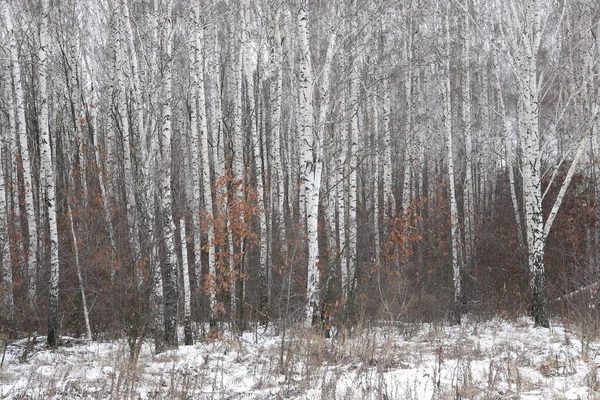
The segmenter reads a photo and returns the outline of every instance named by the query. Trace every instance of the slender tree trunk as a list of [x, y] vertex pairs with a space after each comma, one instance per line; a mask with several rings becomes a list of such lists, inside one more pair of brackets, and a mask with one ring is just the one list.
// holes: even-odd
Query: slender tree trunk
[[[203, 59], [201, 53], [201, 43], [199, 35], [201, 31], [200, 20], [200, 13], [199, 2], [191, 7], [191, 12], [193, 16], [192, 27], [192, 35], [189, 42], [190, 48], [191, 80], [190, 96], [191, 108], [190, 117], [191, 177], [192, 194], [189, 206], [191, 212], [192, 218], [194, 261], [194, 274], [196, 278], [196, 284], [200, 289], [202, 280], [201, 259], [201, 233], [200, 222], [201, 218], [200, 214], [201, 206], [201, 177], [200, 158], [199, 154], [200, 150], [200, 134], [198, 133], [199, 85], [199, 79], [203, 79]], [[205, 114], [205, 110], [200, 110], [200, 118], [204, 119], [200, 125], [206, 128]]]
[[183, 285], [184, 307], [184, 345], [193, 345], [193, 336], [191, 320], [191, 294], [189, 272], [188, 258], [187, 241], [188, 243], [185, 226], [185, 220], [182, 218], [180, 222], [181, 250], [182, 262]]
[[71, 202], [70, 198], [67, 198], [66, 204], [70, 230], [73, 242], [74, 259], [82, 302], [82, 308], [86, 330], [86, 338], [91, 341], [92, 339], [92, 334], [89, 316], [89, 313], [85, 291], [85, 284], [83, 278], [80, 261], [79, 248], [70, 202]]
[[28, 284], [27, 296], [31, 309], [35, 310], [35, 298], [37, 290], [37, 271], [38, 237], [34, 204], [32, 170], [27, 141], [26, 121], [25, 110], [26, 108], [22, 85], [21, 70], [18, 54], [18, 49], [13, 26], [10, 10], [6, 1], [2, 1], [3, 14], [9, 41], [11, 63], [15, 97], [18, 133], [21, 160], [23, 177], [25, 204], [25, 213], [27, 225], [28, 237], [24, 250], [26, 255]]
[[[198, 105], [200, 124], [200, 139], [202, 162], [202, 176], [203, 196], [205, 211], [210, 219], [207, 230], [208, 262], [208, 276], [206, 280], [205, 289], [207, 289], [209, 297], [210, 317], [210, 325], [212, 330], [215, 326], [216, 320], [216, 280], [215, 239], [214, 228], [215, 216], [213, 208], [213, 200], [212, 185], [210, 173], [210, 160], [208, 130], [207, 125], [205, 87], [204, 75], [201, 70], [197, 72], [198, 82]], [[199, 29], [196, 37], [198, 49], [202, 49], [203, 39], [203, 31]], [[198, 64], [201, 67], [204, 63], [202, 56], [203, 52], [198, 50]]]
[[[390, 90], [388, 80], [384, 80], [383, 99], [383, 114], [382, 118], [383, 126], [383, 147], [384, 149], [382, 171], [383, 179], [384, 216], [387, 219], [395, 218], [396, 212], [396, 202], [395, 195], [392, 184], [392, 166], [391, 145], [390, 112]], [[388, 231], [388, 225], [387, 223], [384, 225]]]
[[173, 220], [171, 180], [172, 172], [172, 159], [171, 155], [172, 137], [172, 111], [171, 107], [172, 97], [172, 5], [171, 1], [167, 0], [165, 5], [164, 18], [162, 26], [163, 32], [162, 42], [163, 46], [163, 101], [163, 115], [161, 139], [161, 146], [162, 150], [160, 187], [159, 191], [161, 200], [162, 226], [166, 256], [164, 268], [165, 285], [165, 343], [169, 346], [177, 347], [178, 343], [177, 334], [177, 311], [178, 295], [177, 258], [175, 252], [175, 243], [174, 239], [175, 225]]
[[275, 212], [273, 216], [272, 221], [276, 227], [279, 236], [280, 250], [283, 257], [287, 256], [287, 239], [285, 221], [285, 203], [284, 172], [282, 168], [281, 141], [281, 119], [283, 75], [281, 35], [279, 27], [279, 13], [278, 11], [274, 25], [274, 29], [273, 46], [271, 58], [271, 71], [272, 75], [270, 85], [271, 119], [271, 139], [272, 147], [271, 151], [272, 163], [272, 174], [277, 193], [271, 200]]
[[40, 136], [41, 171], [44, 183], [45, 202], [48, 216], [48, 222], [50, 233], [50, 274], [49, 297], [49, 313], [47, 342], [50, 347], [57, 347], [59, 340], [58, 323], [59, 267], [57, 213], [55, 201], [56, 195], [56, 188], [49, 128], [48, 111], [47, 69], [46, 49], [48, 42], [48, 15], [50, 11], [48, 0], [41, 0], [41, 7], [40, 40], [38, 77], [41, 103], [39, 116]]
[[453, 275], [454, 291], [454, 304], [453, 317], [454, 323], [460, 324], [461, 314], [460, 306], [461, 298], [461, 259], [459, 246], [460, 240], [458, 213], [455, 190], [454, 171], [452, 129], [451, 86], [450, 69], [450, 56], [451, 52], [450, 43], [450, 25], [449, 23], [450, 5], [447, 5], [445, 19], [446, 41], [446, 52], [445, 63], [443, 71], [443, 77], [445, 86], [443, 94], [444, 104], [444, 113], [442, 118], [444, 123], [446, 139], [446, 146], [448, 169], [448, 176], [450, 211], [450, 221]]
[[260, 211], [259, 218], [260, 231], [259, 238], [259, 279], [260, 283], [259, 294], [259, 309], [262, 314], [261, 319], [264, 319], [268, 311], [268, 289], [269, 281], [268, 277], [267, 250], [267, 215], [264, 202], [265, 194], [263, 179], [262, 150], [260, 134], [256, 127], [257, 123], [257, 110], [255, 106], [255, 95], [254, 72], [256, 67], [249, 56], [244, 61], [244, 68], [245, 78], [247, 85], [247, 91], [250, 119], [249, 127], [252, 140], [252, 145], [255, 167], [257, 206]]
[[470, 45], [470, 17], [468, 9], [464, 11], [463, 20], [463, 58], [462, 63], [464, 67], [463, 78], [462, 97], [462, 110], [464, 127], [465, 143], [465, 165], [464, 196], [463, 217], [465, 244], [464, 243], [465, 267], [468, 268], [473, 267], [474, 250], [474, 206], [473, 183], [473, 165], [472, 160], [473, 148], [472, 141], [471, 90]]
[[[3, 312], [9, 325], [13, 324], [15, 314], [14, 301], [12, 264], [10, 256], [9, 213], [6, 200], [6, 193], [5, 164], [3, 160], [12, 158], [5, 144], [0, 145], [0, 248], [0, 263], [2, 263], [2, 283], [1, 290], [4, 295], [3, 304]], [[13, 98], [11, 84], [5, 84], [6, 98], [10, 107], [8, 111], [9, 127], [8, 136], [4, 130], [1, 139], [3, 143], [10, 143], [16, 132], [16, 127], [13, 109]], [[0, 7], [8, 7], [3, 1]], [[6, 14], [0, 10], [0, 15]], [[7, 72], [5, 76], [11, 76]], [[10, 71], [10, 67], [6, 70]]]
[[357, 206], [358, 200], [357, 196], [358, 190], [357, 186], [358, 178], [358, 164], [359, 116], [359, 96], [360, 86], [359, 66], [357, 57], [353, 60], [350, 81], [350, 101], [351, 105], [350, 128], [350, 138], [348, 200], [348, 246], [349, 250], [348, 265], [348, 280], [344, 298], [349, 307], [355, 292], [357, 277], [357, 231], [358, 227], [357, 220]]

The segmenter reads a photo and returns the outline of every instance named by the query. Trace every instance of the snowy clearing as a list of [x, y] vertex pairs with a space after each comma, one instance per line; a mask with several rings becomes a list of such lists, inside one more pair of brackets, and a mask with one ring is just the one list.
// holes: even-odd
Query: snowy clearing
[[[38, 338], [37, 344], [27, 346], [26, 340], [11, 343], [6, 350], [3, 367], [0, 371], [0, 392], [3, 399], [333, 399], [600, 399], [600, 385], [598, 378], [600, 341], [587, 341], [577, 329], [556, 324], [551, 329], [535, 328], [525, 319], [510, 322], [496, 319], [486, 322], [469, 321], [459, 327], [424, 324], [394, 324], [361, 330], [352, 340], [324, 339], [300, 330], [247, 332], [240, 337], [225, 335], [211, 342], [202, 342], [153, 356], [151, 344], [144, 345], [136, 368], [127, 368], [128, 348], [125, 342], [103, 343], [84, 343], [77, 341], [71, 346], [52, 351], [44, 348], [43, 338]], [[28, 354], [23, 357], [26, 346]]]

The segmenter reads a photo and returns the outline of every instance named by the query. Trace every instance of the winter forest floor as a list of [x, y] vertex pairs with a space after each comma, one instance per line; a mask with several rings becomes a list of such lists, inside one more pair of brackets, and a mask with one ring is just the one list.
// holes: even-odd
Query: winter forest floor
[[509, 321], [495, 319], [482, 322], [468, 319], [461, 327], [436, 324], [392, 324], [360, 329], [350, 339], [325, 339], [300, 329], [274, 330], [247, 332], [238, 337], [226, 334], [210, 342], [206, 341], [153, 355], [151, 343], [145, 344], [136, 367], [127, 367], [128, 347], [124, 341], [88, 343], [77, 341], [69, 347], [64, 346], [56, 350], [45, 349], [42, 338], [37, 338], [37, 344], [27, 346], [27, 340], [11, 342], [7, 347], [0, 373], [0, 397], [6, 399], [376, 399], [600, 399], [600, 339], [592, 340], [575, 327], [555, 322], [551, 329], [534, 328], [528, 318]]

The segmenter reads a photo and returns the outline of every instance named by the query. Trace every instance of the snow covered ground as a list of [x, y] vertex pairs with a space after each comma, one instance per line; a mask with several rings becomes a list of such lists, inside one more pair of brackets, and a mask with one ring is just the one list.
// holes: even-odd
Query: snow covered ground
[[324, 339], [300, 329], [289, 329], [285, 332], [272, 330], [249, 332], [239, 337], [225, 335], [211, 342], [202, 342], [153, 356], [151, 344], [144, 345], [137, 367], [127, 367], [128, 348], [125, 342], [75, 344], [53, 351], [45, 349], [42, 342], [30, 345], [25, 358], [26, 341], [15, 342], [6, 349], [4, 364], [0, 370], [0, 397], [6, 399], [350, 399], [600, 399], [600, 341], [588, 341], [577, 329], [555, 324], [552, 329], [534, 328], [529, 320], [507, 321], [496, 319], [484, 322], [469, 321], [459, 327], [424, 324], [391, 324], [361, 330], [351, 339]]

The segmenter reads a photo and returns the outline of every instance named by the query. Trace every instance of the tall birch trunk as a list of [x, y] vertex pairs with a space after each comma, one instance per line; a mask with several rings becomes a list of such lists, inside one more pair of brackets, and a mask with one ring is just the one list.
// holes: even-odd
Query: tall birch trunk
[[177, 258], [175, 252], [175, 243], [174, 239], [175, 225], [173, 220], [171, 180], [172, 172], [172, 154], [171, 150], [172, 144], [172, 62], [172, 1], [167, 0], [164, 12], [162, 46], [163, 44], [163, 79], [162, 83], [163, 89], [163, 115], [161, 141], [162, 150], [160, 187], [159, 191], [161, 200], [162, 226], [166, 256], [164, 268], [165, 306], [165, 342], [167, 346], [177, 347], [178, 343], [177, 334], [177, 311], [178, 295]]
[[2, 1], [2, 7], [9, 43], [13, 82], [14, 86], [18, 133], [21, 160], [23, 177], [25, 204], [25, 215], [27, 224], [28, 238], [24, 252], [26, 256], [28, 285], [27, 296], [31, 310], [35, 310], [35, 298], [37, 290], [37, 271], [38, 237], [34, 201], [32, 171], [27, 141], [26, 121], [25, 110], [26, 106], [23, 92], [20, 63], [18, 55], [18, 49], [13, 26], [10, 10], [6, 1]]
[[135, 185], [132, 157], [133, 144], [129, 121], [129, 115], [127, 103], [127, 91], [128, 85], [124, 78], [128, 75], [129, 65], [126, 55], [125, 30], [123, 18], [120, 12], [116, 9], [119, 23], [119, 28], [117, 33], [116, 64], [116, 81], [118, 93], [117, 98], [117, 111], [119, 118], [122, 133], [123, 153], [123, 164], [124, 180], [123, 184], [125, 196], [125, 210], [129, 235], [128, 236], [132, 253], [130, 259], [133, 262], [132, 269], [133, 271], [140, 255], [140, 249], [137, 225], [137, 221], [134, 189]]
[[[211, 220], [208, 225], [207, 231], [208, 263], [208, 279], [205, 279], [209, 297], [210, 317], [210, 323], [211, 329], [215, 327], [216, 315], [216, 264], [215, 255], [216, 251], [215, 244], [214, 224], [215, 216], [213, 208], [214, 201], [213, 200], [212, 185], [210, 173], [209, 134], [207, 124], [206, 99], [204, 75], [201, 69], [197, 73], [198, 95], [197, 94], [200, 125], [200, 139], [202, 163], [202, 175], [203, 197], [205, 211]], [[198, 66], [200, 67], [205, 63], [202, 56], [203, 38], [203, 30], [198, 29], [196, 38], [198, 51]]]
[[46, 209], [48, 216], [48, 224], [50, 232], [50, 271], [49, 294], [49, 310], [47, 344], [51, 347], [57, 347], [59, 339], [58, 324], [59, 267], [57, 213], [55, 201], [56, 195], [56, 190], [52, 150], [50, 144], [49, 120], [48, 114], [47, 66], [46, 51], [48, 40], [48, 15], [50, 11], [48, 0], [41, 0], [41, 10], [40, 37], [38, 78], [41, 102], [39, 120], [40, 136], [41, 173], [45, 185], [44, 189]]
[[[2, 283], [1, 290], [4, 295], [3, 304], [3, 312], [9, 324], [13, 323], [15, 314], [13, 284], [12, 261], [10, 255], [9, 212], [6, 200], [6, 192], [5, 165], [4, 161], [7, 157], [10, 162], [11, 158], [8, 147], [4, 143], [10, 143], [15, 136], [16, 128], [13, 106], [13, 97], [11, 84], [5, 85], [6, 94], [6, 98], [10, 107], [8, 111], [9, 126], [8, 137], [5, 136], [6, 132], [0, 138], [3, 143], [0, 148], [0, 263], [2, 263]], [[3, 2], [1, 2], [0, 8], [8, 6]], [[4, 13], [1, 9], [0, 16]], [[6, 69], [10, 72], [10, 67]], [[6, 75], [11, 76], [7, 72]]]
[[249, 124], [255, 167], [257, 202], [257, 206], [260, 211], [259, 218], [260, 231], [259, 238], [259, 279], [260, 283], [259, 292], [259, 310], [262, 314], [262, 319], [267, 316], [269, 300], [268, 290], [269, 281], [268, 277], [267, 250], [267, 214], [265, 208], [265, 186], [263, 182], [262, 148], [260, 134], [257, 129], [257, 110], [255, 104], [255, 95], [254, 72], [256, 67], [249, 56], [244, 60], [244, 72], [247, 85], [247, 94], [250, 118]]
[[319, 287], [317, 223], [318, 219], [319, 181], [316, 175], [317, 171], [318, 154], [317, 143], [313, 130], [313, 94], [312, 89], [313, 81], [309, 37], [309, 16], [308, 3], [303, 1], [298, 12], [298, 27], [300, 59], [299, 72], [299, 109], [298, 118], [299, 134], [301, 142], [301, 157], [300, 164], [301, 178], [299, 206], [300, 210], [300, 220], [304, 222], [307, 229], [308, 241], [307, 296], [305, 318], [305, 325], [309, 327], [319, 319]]
[[180, 221], [181, 253], [182, 261], [183, 286], [184, 306], [184, 345], [193, 345], [193, 336], [191, 320], [191, 299], [189, 271], [188, 257], [187, 242], [188, 243], [185, 226], [185, 221], [182, 217]]
[[468, 9], [464, 11], [463, 20], [463, 58], [462, 62], [463, 66], [462, 109], [464, 127], [465, 143], [465, 158], [464, 201], [463, 211], [464, 217], [464, 236], [465, 240], [464, 249], [465, 267], [470, 268], [473, 266], [474, 248], [474, 207], [473, 182], [473, 165], [472, 161], [473, 147], [472, 143], [471, 88], [470, 45], [470, 17]]
[[[544, 262], [544, 228], [542, 208], [541, 175], [541, 159], [539, 121], [539, 91], [537, 54], [541, 39], [541, 0], [524, 0], [522, 5], [524, 14], [522, 23], [523, 28], [517, 49], [517, 68], [520, 100], [522, 105], [522, 123], [523, 134], [521, 139], [522, 161], [523, 190], [530, 276], [530, 285], [534, 322], [536, 326], [549, 327], [549, 322], [546, 309], [547, 304]], [[511, 3], [514, 22], [520, 21], [515, 6]]]
[[347, 284], [343, 289], [345, 302], [349, 307], [355, 292], [357, 277], [357, 230], [358, 226], [357, 221], [357, 204], [358, 200], [357, 195], [358, 191], [357, 184], [359, 125], [359, 94], [360, 90], [359, 63], [358, 56], [356, 56], [352, 63], [352, 67], [350, 79], [350, 100], [351, 110], [350, 121], [349, 166], [348, 189], [348, 223], [347, 236], [349, 253], [348, 260], [348, 280]]
[[89, 312], [87, 304], [87, 300], [85, 292], [85, 285], [81, 268], [79, 252], [79, 244], [77, 238], [70, 202], [71, 202], [70, 197], [68, 197], [66, 203], [70, 231], [73, 243], [74, 260], [76, 269], [82, 303], [82, 308], [86, 331], [86, 339], [92, 341], [92, 334], [89, 316]]
[[[199, 154], [200, 150], [200, 136], [198, 132], [199, 92], [199, 83], [200, 75], [203, 74], [203, 59], [201, 55], [201, 42], [199, 36], [201, 31], [200, 20], [200, 13], [199, 2], [190, 8], [193, 16], [192, 27], [192, 33], [189, 44], [190, 48], [191, 81], [190, 96], [191, 105], [190, 120], [191, 173], [191, 179], [192, 195], [189, 201], [189, 207], [192, 217], [192, 230], [194, 258], [194, 272], [196, 279], [196, 284], [199, 289], [202, 281], [201, 260], [201, 236], [200, 221], [201, 199], [201, 179], [200, 158]], [[200, 110], [201, 125], [206, 129], [205, 110]]]
[[[391, 133], [390, 124], [390, 93], [389, 83], [387, 79], [384, 80], [383, 99], [383, 114], [382, 118], [383, 126], [383, 146], [384, 150], [382, 167], [383, 183], [384, 215], [386, 219], [394, 218], [396, 214], [396, 201], [392, 183]], [[388, 224], [384, 224], [387, 230]]]
[[444, 89], [443, 96], [444, 105], [443, 118], [446, 140], [446, 146], [448, 169], [448, 176], [450, 211], [450, 223], [452, 255], [452, 261], [454, 292], [453, 319], [455, 323], [460, 324], [461, 314], [460, 306], [461, 298], [461, 266], [460, 262], [461, 258], [459, 250], [460, 238], [457, 204], [455, 190], [452, 127], [451, 90], [450, 65], [451, 44], [450, 37], [450, 22], [449, 24], [450, 5], [447, 5], [445, 19], [446, 53], [443, 70], [442, 78], [444, 81]]

